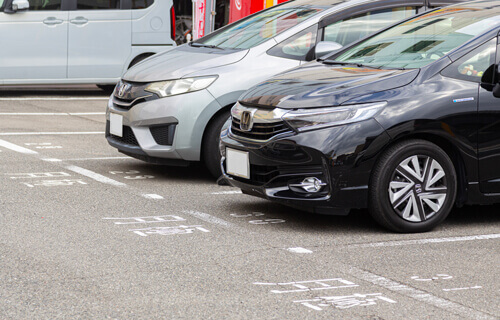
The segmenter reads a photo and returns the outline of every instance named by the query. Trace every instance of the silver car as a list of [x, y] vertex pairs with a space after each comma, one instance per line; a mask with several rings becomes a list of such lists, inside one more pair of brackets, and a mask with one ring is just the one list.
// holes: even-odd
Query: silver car
[[225, 27], [196, 41], [156, 55], [138, 64], [125, 73], [108, 102], [106, 137], [110, 145], [127, 155], [155, 164], [186, 165], [195, 161], [204, 161], [210, 172], [217, 177], [221, 174], [220, 167], [219, 138], [221, 128], [228, 118], [232, 106], [246, 89], [276, 74], [298, 66], [319, 56], [358, 40], [381, 28], [433, 6], [459, 2], [455, 0], [442, 1], [422, 0], [418, 1], [404, 0], [293, 0], [260, 12]]

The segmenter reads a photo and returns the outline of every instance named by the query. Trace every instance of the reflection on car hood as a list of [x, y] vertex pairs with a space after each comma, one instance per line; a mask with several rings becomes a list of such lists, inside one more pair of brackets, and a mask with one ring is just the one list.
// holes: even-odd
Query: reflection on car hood
[[322, 107], [339, 105], [354, 98], [371, 93], [389, 90], [406, 85], [413, 81], [419, 73], [419, 69], [407, 70], [398, 70], [378, 69], [350, 66], [329, 65], [318, 63], [312, 63], [272, 78], [251, 88], [240, 99], [240, 103], [270, 108], [277, 107], [287, 109]]
[[123, 75], [122, 79], [133, 82], [149, 82], [178, 79], [196, 71], [200, 71], [206, 69], [235, 63], [242, 59], [247, 54], [248, 50], [226, 50], [197, 47], [192, 47], [188, 45], [183, 45], [162, 53], [157, 54], [133, 67]]

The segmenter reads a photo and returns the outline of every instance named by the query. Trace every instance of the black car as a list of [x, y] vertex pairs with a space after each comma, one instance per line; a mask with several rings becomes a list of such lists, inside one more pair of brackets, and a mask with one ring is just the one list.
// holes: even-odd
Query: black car
[[347, 214], [351, 208], [369, 208], [372, 215], [383, 226], [398, 232], [421, 232], [430, 230], [445, 219], [454, 205], [495, 203], [500, 201], [500, 90], [499, 61], [500, 1], [476, 1], [435, 10], [409, 19], [358, 42], [339, 52], [270, 79], [248, 90], [233, 108], [231, 125], [221, 136], [222, 165], [225, 179], [233, 186], [241, 188], [244, 193], [261, 197], [311, 212], [327, 214]]

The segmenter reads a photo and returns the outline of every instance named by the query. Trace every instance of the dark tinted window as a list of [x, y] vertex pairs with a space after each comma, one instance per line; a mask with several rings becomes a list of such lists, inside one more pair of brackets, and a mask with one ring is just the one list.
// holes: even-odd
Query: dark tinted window
[[495, 59], [497, 38], [495, 38], [480, 46], [463, 57], [459, 59], [442, 71], [442, 75], [453, 78], [476, 82], [492, 83], [493, 79], [493, 74]]
[[131, 0], [132, 8], [133, 9], [141, 9], [146, 8], [150, 6], [154, 3], [154, 0]]
[[120, 0], [78, 0], [77, 3], [77, 9], [84, 10], [89, 10], [108, 9], [119, 9], [120, 7]]
[[29, 9], [30, 11], [32, 10], [36, 11], [41, 10], [60, 10], [61, 6], [61, 0], [31, 0], [29, 1], [30, 5]]

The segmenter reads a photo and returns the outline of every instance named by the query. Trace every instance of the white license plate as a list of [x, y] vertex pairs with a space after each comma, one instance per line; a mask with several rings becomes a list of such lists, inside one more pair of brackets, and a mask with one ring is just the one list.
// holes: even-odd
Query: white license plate
[[118, 114], [110, 113], [110, 134], [120, 137], [124, 136], [123, 135], [123, 116]]
[[250, 178], [250, 170], [249, 157], [249, 153], [247, 152], [226, 148], [226, 172], [229, 174], [240, 177], [248, 179]]

